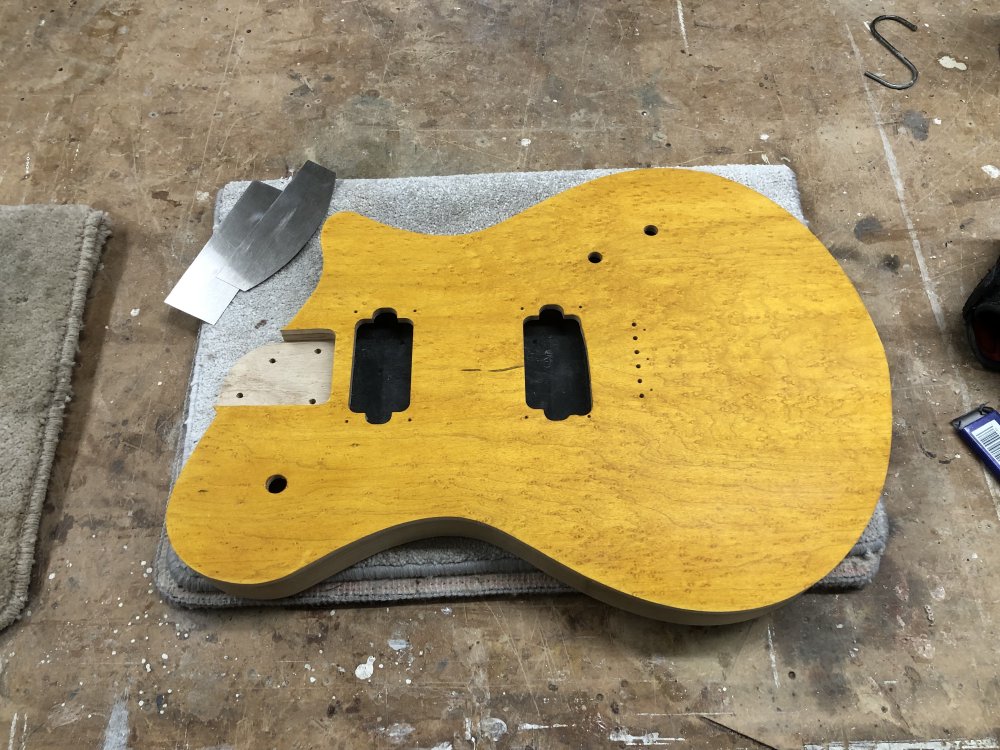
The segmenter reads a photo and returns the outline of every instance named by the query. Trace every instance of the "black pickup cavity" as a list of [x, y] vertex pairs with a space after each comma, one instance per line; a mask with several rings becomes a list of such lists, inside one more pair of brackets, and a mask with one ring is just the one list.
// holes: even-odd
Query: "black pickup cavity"
[[592, 410], [592, 396], [587, 351], [580, 320], [573, 316], [566, 317], [558, 307], [546, 306], [541, 309], [539, 315], [527, 318], [523, 325], [526, 403], [530, 408], [542, 410], [548, 420], [561, 421], [572, 415], [586, 415]]

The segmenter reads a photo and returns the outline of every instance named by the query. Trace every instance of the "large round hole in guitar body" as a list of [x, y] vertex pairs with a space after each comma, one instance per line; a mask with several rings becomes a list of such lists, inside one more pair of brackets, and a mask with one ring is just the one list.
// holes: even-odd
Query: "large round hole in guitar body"
[[273, 494], [278, 494], [284, 491], [287, 487], [287, 479], [282, 475], [276, 474], [271, 476], [266, 480], [265, 485], [266, 490]]

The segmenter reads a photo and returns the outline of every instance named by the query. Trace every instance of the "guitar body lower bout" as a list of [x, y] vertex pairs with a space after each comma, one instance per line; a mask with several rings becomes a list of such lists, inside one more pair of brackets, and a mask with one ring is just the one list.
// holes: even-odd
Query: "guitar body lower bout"
[[[746, 619], [787, 601], [824, 576], [847, 554], [865, 527], [880, 494], [888, 459], [891, 419], [888, 369], [877, 333], [855, 289], [828, 252], [796, 219], [754, 191], [715, 176], [681, 170], [643, 170], [607, 176], [567, 191], [481, 233], [443, 237], [404, 233], [348, 212], [330, 217], [323, 230], [324, 270], [318, 287], [284, 334], [297, 343], [321, 330], [334, 350], [327, 399], [221, 405], [174, 487], [167, 513], [168, 535], [180, 559], [230, 593], [261, 598], [289, 595], [389, 546], [430, 536], [469, 536], [502, 546], [576, 588], [632, 612], [671, 621], [717, 623]], [[362, 325], [410, 324], [409, 332], [368, 349]], [[354, 372], [382, 373], [384, 388], [356, 390]], [[351, 409], [358, 393], [375, 406]]]
[[647, 617], [681, 624], [704, 625], [722, 625], [740, 622], [760, 615], [785, 603], [781, 602], [752, 611], [722, 612], [692, 611], [654, 604], [647, 600], [600, 584], [580, 575], [574, 570], [521, 543], [517, 539], [490, 526], [462, 518], [429, 518], [386, 529], [371, 537], [347, 544], [328, 556], [303, 567], [287, 578], [261, 583], [241, 584], [221, 581], [215, 582], [229, 594], [248, 598], [265, 600], [291, 596], [380, 552], [411, 542], [438, 537], [462, 537], [487, 542], [517, 555], [544, 572], [581, 592], [605, 603]]

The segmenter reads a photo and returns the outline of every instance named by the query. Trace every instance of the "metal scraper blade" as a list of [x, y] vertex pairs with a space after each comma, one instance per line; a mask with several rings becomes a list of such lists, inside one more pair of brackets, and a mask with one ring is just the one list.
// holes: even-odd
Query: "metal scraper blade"
[[283, 267], [298, 253], [326, 218], [336, 179], [335, 173], [311, 161], [307, 161], [291, 180], [251, 234], [234, 253], [229, 264], [218, 272], [219, 279], [244, 291], [248, 290], [265, 280]]
[[253, 181], [223, 220], [208, 242], [178, 281], [165, 300], [167, 304], [211, 324], [215, 324], [237, 293], [238, 288], [219, 279], [217, 274], [231, 262], [236, 251], [251, 234], [281, 193], [279, 189], [258, 181]]

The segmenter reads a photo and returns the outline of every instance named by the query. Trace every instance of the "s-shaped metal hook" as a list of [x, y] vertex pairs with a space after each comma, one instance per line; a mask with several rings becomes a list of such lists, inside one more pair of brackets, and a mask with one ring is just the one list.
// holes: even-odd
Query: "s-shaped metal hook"
[[881, 44], [898, 60], [908, 69], [912, 77], [910, 81], [900, 84], [890, 82], [879, 76], [867, 71], [863, 75], [882, 85], [895, 90], [903, 90], [913, 86], [917, 80], [918, 72], [915, 66], [889, 42], [880, 34], [876, 27], [881, 21], [894, 21], [903, 25], [911, 31], [917, 31], [918, 27], [907, 19], [894, 15], [879, 15], [869, 25], [869, 30], [876, 40]]

